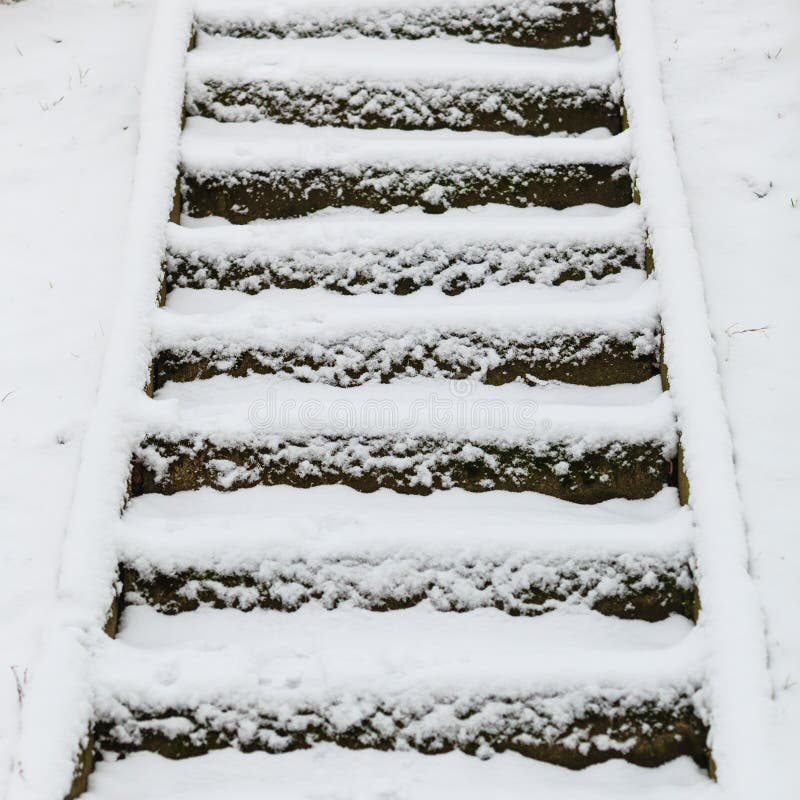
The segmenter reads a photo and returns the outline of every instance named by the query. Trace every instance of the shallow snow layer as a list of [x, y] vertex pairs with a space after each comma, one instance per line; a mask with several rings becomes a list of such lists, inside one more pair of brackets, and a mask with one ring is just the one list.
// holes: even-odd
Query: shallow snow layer
[[[383, 490], [365, 496], [341, 485], [305, 489], [278, 486], [243, 489], [233, 494], [204, 489], [167, 496], [152, 494], [132, 499], [118, 527], [119, 559], [136, 574], [136, 585], [127, 591], [126, 600], [133, 603], [160, 602], [162, 608], [183, 609], [197, 601], [204, 605], [216, 597], [232, 607], [249, 609], [270, 600], [292, 610], [317, 597], [327, 609], [342, 604], [376, 609], [389, 603], [412, 604], [427, 596], [442, 611], [495, 606], [525, 614], [543, 613], [565, 605], [591, 607], [615, 597], [622, 608], [627, 598], [661, 592], [691, 592], [691, 514], [677, 505], [677, 492], [669, 488], [644, 501], [614, 500], [592, 506], [583, 506], [532, 493], [472, 493], [457, 489], [414, 498]], [[173, 581], [168, 597], [154, 596], [148, 582], [163, 577]], [[235, 578], [230, 586], [220, 580], [225, 574]]]
[[501, 241], [511, 243], [537, 242], [588, 247], [616, 243], [626, 245], [640, 242], [645, 234], [640, 205], [634, 204], [619, 208], [590, 204], [558, 210], [542, 207], [517, 208], [497, 203], [467, 208], [450, 209], [435, 217], [413, 207], [379, 214], [371, 210], [355, 207], [322, 210], [301, 219], [261, 220], [244, 225], [234, 225], [219, 217], [197, 218], [185, 217], [180, 225], [168, 224], [168, 241], [171, 248], [181, 252], [200, 251], [210, 256], [264, 250], [288, 253], [302, 247], [331, 251], [362, 246], [393, 248], [411, 245], [420, 239], [452, 247], [481, 242]]
[[210, 431], [218, 444], [226, 438], [307, 435], [403, 434], [468, 437], [474, 441], [547, 443], [572, 442], [577, 450], [618, 442], [662, 442], [665, 452], [671, 452], [677, 441], [670, 397], [660, 391], [659, 377], [639, 384], [593, 387], [559, 385], [535, 387], [516, 384], [494, 387], [467, 381], [411, 379], [391, 384], [371, 384], [343, 389], [260, 374], [238, 379], [223, 375], [203, 381], [165, 384], [150, 405], [154, 432], [170, 437]]
[[190, 117], [186, 122], [181, 145], [182, 167], [192, 173], [208, 173], [234, 171], [260, 171], [280, 167], [300, 166], [337, 167], [348, 169], [385, 165], [448, 166], [455, 164], [489, 163], [492, 170], [500, 171], [510, 165], [559, 165], [582, 164], [623, 165], [630, 159], [630, 138], [627, 132], [611, 136], [605, 128], [575, 136], [526, 137], [503, 133], [473, 131], [465, 132], [448, 131], [354, 130], [342, 128], [314, 128], [299, 124], [281, 124], [268, 121], [224, 123], [200, 117]]
[[167, 616], [140, 605], [126, 610], [117, 639], [100, 647], [94, 665], [96, 701], [101, 708], [111, 708], [116, 699], [140, 707], [194, 707], [198, 702], [229, 699], [234, 705], [247, 704], [247, 697], [272, 705], [295, 698], [335, 696], [337, 692], [378, 693], [418, 692], [427, 694], [513, 692], [548, 693], [614, 687], [630, 692], [693, 685], [702, 670], [703, 636], [687, 619], [675, 616], [660, 622], [622, 620], [590, 612], [558, 611], [536, 618], [514, 617], [495, 609], [480, 609], [457, 614], [443, 614], [425, 603], [410, 609], [381, 613], [355, 608], [326, 609], [311, 603], [295, 612], [200, 609], [193, 613]]
[[433, 39], [412, 41], [333, 37], [325, 39], [239, 39], [205, 35], [200, 33], [197, 47], [187, 59], [188, 83], [191, 92], [195, 82], [209, 81], [241, 84], [253, 81], [337, 81], [360, 78], [377, 81], [422, 82], [427, 85], [450, 84], [454, 81], [473, 84], [524, 85], [588, 87], [610, 85], [617, 77], [617, 54], [611, 37], [596, 37], [589, 46], [540, 50], [493, 44], [476, 44], [457, 39]]
[[215, 567], [224, 571], [252, 564], [265, 555], [279, 553], [288, 562], [300, 557], [322, 557], [346, 554], [349, 558], [422, 554], [458, 557], [491, 557], [520, 551], [539, 558], [559, 556], [589, 559], [629, 554], [633, 560], [640, 554], [665, 558], [685, 559], [692, 533], [690, 512], [678, 506], [676, 490], [666, 489], [648, 500], [613, 500], [595, 505], [580, 505], [533, 493], [494, 492], [478, 494], [455, 489], [422, 497], [407, 497], [383, 489], [367, 495], [342, 486], [323, 486], [307, 489], [277, 486], [247, 488], [230, 495], [207, 489], [168, 496], [152, 494], [132, 499], [118, 527], [119, 544], [123, 559], [145, 569], [155, 567], [167, 571], [183, 567]]
[[[262, 0], [227, 0], [221, 7], [220, 0], [196, 0], [194, 6], [199, 17], [206, 19], [230, 20], [245, 16], [252, 19], [277, 20], [293, 17], [324, 17], [327, 13], [340, 16], [372, 10], [391, 10], [399, 13], [432, 9], [466, 9], [470, 11], [485, 8], [490, 9], [498, 7], [497, 0], [293, 0], [289, 2], [283, 0], [265, 5]], [[515, 12], [526, 18], [555, 16], [560, 13], [558, 7], [565, 0], [516, 0], [512, 5]], [[609, 13], [611, 9], [611, 0], [577, 0], [577, 2]]]
[[169, 294], [166, 308], [154, 312], [154, 347], [160, 349], [194, 347], [202, 351], [224, 341], [227, 351], [339, 341], [354, 335], [377, 338], [405, 335], [409, 348], [446, 332], [489, 339], [495, 335], [543, 340], [561, 335], [602, 334], [635, 344], [637, 352], [650, 353], [657, 347], [658, 312], [656, 287], [640, 270], [628, 270], [593, 287], [567, 284], [557, 287], [530, 285], [488, 286], [444, 300], [441, 292], [434, 288], [423, 288], [409, 297], [386, 294], [361, 294], [352, 298], [321, 289], [270, 289], [254, 296], [219, 290], [176, 289]]

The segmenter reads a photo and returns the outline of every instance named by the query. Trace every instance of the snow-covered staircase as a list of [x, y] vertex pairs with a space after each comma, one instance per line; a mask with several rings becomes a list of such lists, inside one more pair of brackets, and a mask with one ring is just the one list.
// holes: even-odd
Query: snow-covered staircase
[[[197, 37], [187, 63], [186, 123], [181, 142], [181, 216], [168, 225], [163, 305], [152, 318], [151, 408], [132, 456], [130, 499], [114, 534], [120, 552], [119, 629], [93, 655], [94, 747], [101, 759], [90, 789], [108, 799], [134, 780], [145, 797], [248, 795], [261, 780], [287, 797], [522, 797], [524, 781], [553, 798], [679, 797], [708, 763], [702, 631], [697, 629], [691, 513], [678, 500], [678, 430], [662, 378], [657, 286], [646, 268], [644, 222], [635, 200], [616, 59], [612, 5], [604, 0], [533, 2], [310, 2], [283, 7], [204, 0], [198, 4]], [[182, 771], [138, 750], [190, 761]]]

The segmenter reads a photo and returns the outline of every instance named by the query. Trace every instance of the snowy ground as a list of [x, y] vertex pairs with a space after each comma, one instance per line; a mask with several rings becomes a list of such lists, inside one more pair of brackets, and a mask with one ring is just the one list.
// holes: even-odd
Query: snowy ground
[[[4, 347], [0, 353], [0, 512], [5, 534], [0, 541], [0, 789], [12, 764], [17, 730], [18, 688], [24, 694], [25, 672], [34, 668], [38, 642], [52, 610], [61, 538], [70, 503], [83, 430], [91, 410], [116, 293], [119, 258], [136, 143], [138, 92], [145, 56], [153, 0], [29, 0], [10, 6], [0, 0], [0, 249], [8, 278], [0, 302]], [[655, 0], [668, 105], [692, 214], [737, 452], [737, 464], [750, 532], [754, 574], [759, 580], [768, 627], [774, 694], [775, 745], [788, 769], [790, 749], [800, 718], [800, 635], [796, 624], [800, 603], [795, 586], [800, 563], [800, 548], [794, 543], [794, 492], [800, 484], [800, 467], [792, 457], [800, 441], [791, 416], [800, 380], [790, 336], [800, 277], [791, 269], [800, 249], [800, 107], [796, 86], [800, 67], [800, 8], [790, 0]]]
[[152, 6], [150, 0], [72, 0], [32, 0], [0, 7], [0, 259], [6, 278], [0, 302], [0, 328], [4, 345], [0, 352], [0, 514], [3, 535], [0, 545], [0, 791], [12, 762], [17, 725], [18, 681], [24, 693], [25, 674], [34, 660], [41, 633], [51, 614], [61, 541], [72, 494], [83, 432], [92, 409], [107, 333], [111, 325], [137, 136], [137, 112]]
[[792, 766], [800, 712], [800, 599], [796, 586], [800, 563], [796, 496], [800, 483], [800, 466], [795, 456], [800, 442], [796, 419], [800, 373], [796, 360], [797, 308], [800, 280], [797, 264], [800, 251], [800, 105], [796, 82], [800, 71], [800, 6], [790, 0], [762, 0], [755, 5], [743, 0], [657, 0], [656, 6], [667, 101], [691, 212], [736, 451], [738, 474], [749, 529], [752, 569], [758, 581], [766, 617], [774, 698], [774, 745], [788, 776]]

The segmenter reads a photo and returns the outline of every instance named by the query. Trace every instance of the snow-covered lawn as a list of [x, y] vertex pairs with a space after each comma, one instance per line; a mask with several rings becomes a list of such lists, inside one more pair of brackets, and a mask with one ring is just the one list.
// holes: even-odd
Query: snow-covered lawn
[[796, 588], [800, 565], [798, 494], [800, 487], [798, 404], [800, 400], [800, 366], [796, 357], [798, 301], [800, 286], [800, 5], [789, 0], [735, 0], [657, 0], [655, 6], [666, 97], [691, 213], [736, 452], [737, 470], [749, 532], [752, 571], [757, 579], [766, 620], [774, 698], [773, 743], [785, 774], [788, 796], [799, 796], [800, 779], [794, 762], [800, 713], [800, 595]]
[[0, 7], [0, 261], [4, 278], [0, 306], [3, 345], [0, 352], [0, 617], [0, 787], [4, 786], [12, 762], [18, 723], [18, 697], [31, 670], [43, 630], [52, 614], [60, 548], [73, 490], [83, 433], [92, 410], [106, 339], [112, 325], [137, 136], [137, 112], [153, 3], [121, 0], [32, 0]]
[[[0, 0], [0, 262], [5, 266], [0, 311], [4, 346], [0, 352], [0, 631], [0, 792], [13, 765], [18, 729], [18, 705], [53, 610], [62, 536], [70, 506], [83, 433], [92, 409], [107, 336], [113, 321], [137, 135], [137, 110], [154, 0], [28, 0], [8, 6]], [[766, 618], [774, 695], [774, 743], [787, 778], [764, 797], [791, 795], [789, 777], [800, 714], [800, 594], [796, 588], [800, 551], [794, 532], [800, 469], [794, 456], [800, 442], [793, 418], [800, 380], [792, 339], [800, 278], [794, 269], [800, 248], [800, 6], [790, 0], [654, 0], [667, 102], [691, 212], [736, 451], [738, 474], [749, 530], [753, 572], [758, 580]]]

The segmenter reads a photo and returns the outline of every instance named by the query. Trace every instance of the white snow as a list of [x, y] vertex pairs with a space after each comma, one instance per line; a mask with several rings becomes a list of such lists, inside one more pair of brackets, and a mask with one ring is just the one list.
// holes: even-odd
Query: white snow
[[706, 298], [734, 445], [737, 471], [749, 541], [749, 560], [765, 615], [771, 686], [769, 747], [776, 758], [760, 768], [759, 795], [780, 798], [800, 797], [796, 752], [800, 715], [800, 596], [796, 588], [800, 562], [797, 497], [800, 478], [797, 455], [800, 441], [796, 419], [800, 389], [800, 373], [797, 360], [800, 232], [800, 109], [797, 87], [800, 70], [800, 5], [784, 0], [703, 0], [660, 0], [654, 5], [666, 98], [706, 289]]
[[[496, 9], [496, 0], [294, 0], [290, 2], [283, 0], [265, 6], [261, 0], [227, 0], [221, 8], [219, 0], [197, 0], [195, 7], [200, 19], [219, 19], [227, 21], [244, 17], [260, 20], [279, 19], [289, 17], [324, 16], [327, 12], [343, 15], [373, 10], [389, 10], [400, 13], [411, 10], [444, 9]], [[559, 14], [559, 0], [519, 0], [511, 4], [520, 15], [533, 17]], [[584, 3], [607, 11], [611, 5], [609, 0], [577, 0]]]
[[350, 751], [323, 744], [310, 750], [278, 755], [256, 753], [246, 754], [230, 749], [183, 761], [172, 761], [147, 753], [137, 753], [120, 762], [99, 764], [85, 800], [219, 800], [223, 797], [235, 797], [239, 800], [263, 800], [266, 786], [283, 800], [441, 800], [444, 796], [475, 800], [498, 797], [508, 800], [696, 800], [711, 800], [720, 796], [714, 784], [686, 757], [654, 770], [614, 761], [576, 772], [530, 760], [516, 754], [501, 754], [485, 761], [456, 752], [433, 757], [408, 752]]
[[[594, 607], [597, 602], [673, 583], [682, 589], [691, 590], [691, 514], [678, 506], [676, 490], [667, 488], [654, 497], [643, 501], [614, 500], [587, 507], [535, 494], [498, 492], [476, 494], [456, 489], [418, 498], [397, 495], [384, 489], [363, 497], [345, 486], [323, 486], [307, 489], [262, 486], [227, 494], [204, 489], [167, 496], [151, 494], [132, 499], [117, 529], [120, 559], [146, 581], [158, 575], [181, 576], [180, 595], [189, 601], [214, 596], [245, 610], [259, 605], [260, 589], [240, 582], [250, 578], [287, 607], [297, 608], [314, 596], [329, 609], [342, 604], [369, 608], [392, 599], [428, 597], [440, 611], [491, 607], [497, 602], [523, 613], [541, 613], [564, 607]], [[547, 600], [525, 597], [531, 584], [550, 592]], [[145, 602], [135, 589], [127, 594], [128, 602]], [[208, 579], [185, 573], [187, 569], [212, 574]], [[220, 578], [227, 575], [237, 578], [232, 586], [225, 585]]]
[[[139, 126], [138, 110], [153, 6], [151, 0], [130, 3], [107, 0], [29, 0], [0, 6], [0, 256], [4, 284], [0, 299], [0, 530], [0, 797], [4, 797], [15, 764], [20, 727], [19, 696], [30, 699], [42, 635], [54, 618], [64, 529], [71, 506], [84, 435], [92, 414], [103, 355], [114, 323], [114, 308], [119, 292], [120, 265]], [[49, 769], [58, 770], [61, 756], [52, 753]], [[62, 663], [59, 679], [70, 669], [66, 659]], [[37, 772], [42, 755], [28, 769]]]
[[628, 117], [634, 142], [634, 174], [642, 199], [662, 301], [662, 322], [664, 330], [664, 356], [682, 438], [684, 466], [690, 488], [689, 502], [698, 528], [695, 547], [698, 563], [698, 586], [701, 609], [698, 624], [707, 629], [711, 642], [709, 694], [713, 722], [709, 742], [713, 749], [717, 779], [736, 796], [750, 797], [761, 790], [764, 770], [768, 768], [764, 721], [769, 691], [763, 621], [753, 581], [748, 572], [748, 547], [742, 506], [738, 490], [733, 449], [708, 322], [698, 257], [692, 239], [691, 224], [661, 88], [649, 3], [644, 0], [617, 0], [617, 26], [622, 41], [621, 66]]
[[340, 128], [316, 128], [298, 124], [281, 124], [268, 121], [223, 123], [202, 117], [189, 117], [181, 141], [181, 164], [188, 172], [203, 174], [236, 171], [256, 171], [296, 167], [338, 167], [350, 170], [370, 166], [449, 166], [455, 164], [486, 164], [492, 171], [501, 171], [513, 165], [534, 165], [538, 166], [581, 164], [624, 165], [630, 156], [630, 139], [626, 132], [612, 136], [604, 128], [574, 136], [526, 137], [497, 132], [435, 130], [431, 131], [383, 129], [365, 131]]
[[[181, 72], [191, 19], [182, 3], [160, 4], [140, 100], [141, 66], [146, 50], [148, 14], [138, 17], [142, 37], [124, 58], [126, 68], [119, 80], [133, 91], [122, 117], [109, 129], [106, 101], [120, 92], [114, 84], [89, 107], [76, 103], [68, 117], [67, 139], [45, 140], [47, 171], [28, 197], [27, 227], [19, 250], [13, 253], [18, 273], [25, 275], [26, 249], [43, 241], [49, 246], [36, 257], [46, 261], [45, 274], [70, 253], [70, 243], [59, 234], [75, 227], [80, 248], [68, 258], [81, 275], [85, 256], [104, 279], [118, 261], [122, 264], [109, 281], [123, 299], [107, 333], [106, 360], [100, 383], [97, 408], [91, 414], [76, 470], [43, 472], [41, 456], [34, 461], [35, 476], [22, 485], [19, 510], [27, 520], [21, 531], [36, 530], [37, 525], [58, 525], [46, 538], [64, 536], [60, 570], [48, 558], [43, 592], [58, 592], [58, 601], [39, 616], [35, 636], [47, 625], [47, 636], [27, 685], [17, 752], [18, 765], [11, 774], [10, 797], [64, 797], [72, 777], [74, 755], [86, 735], [91, 711], [87, 689], [86, 633], [102, 624], [112, 595], [117, 556], [103, 531], [117, 518], [127, 478], [126, 450], [131, 446], [118, 417], [129, 400], [139, 395], [148, 366], [147, 321], [139, 311], [151, 306], [157, 292], [164, 223], [171, 207], [175, 178], [183, 82]], [[97, 57], [98, 73], [124, 63], [119, 57], [134, 27], [132, 18], [122, 16], [108, 22], [107, 34], [93, 27], [94, 15], [130, 13], [125, 4], [86, 3], [83, 18], [60, 11], [61, 3], [32, 2], [0, 10], [2, 17], [17, 21], [1, 25], [12, 60], [20, 58], [13, 44], [15, 35], [29, 27], [32, 47], [53, 36], [53, 25], [58, 19], [81, 35], [103, 43]], [[78, 152], [92, 167], [92, 179], [83, 176], [80, 160], [74, 173], [65, 173], [58, 201], [47, 219], [57, 226], [50, 233], [41, 226], [42, 200], [52, 189], [51, 181], [77, 136], [86, 137]], [[49, 401], [48, 370], [61, 371], [67, 326], [53, 313], [50, 331], [59, 349], [37, 351], [44, 364], [23, 374], [40, 383], [39, 396]], [[113, 143], [112, 133], [130, 121], [138, 106], [139, 141], [134, 183], [128, 211], [128, 235], [124, 237], [124, 212], [109, 201], [109, 193], [123, 206], [130, 187], [133, 141], [126, 146]], [[74, 493], [69, 511], [48, 524], [43, 510], [33, 517], [31, 510], [49, 506], [49, 487], [68, 480]], [[38, 437], [50, 407], [32, 405], [17, 425]], [[87, 406], [96, 387], [96, 367], [89, 367], [77, 404]], [[15, 194], [5, 195], [13, 206], [2, 218], [13, 231], [21, 224]], [[94, 299], [111, 314], [116, 292], [110, 287]], [[71, 311], [95, 328], [96, 322], [83, 300]], [[43, 125], [25, 124], [16, 133], [23, 143]], [[81, 80], [62, 66], [56, 86]], [[14, 319], [35, 320], [23, 303], [15, 307]], [[39, 603], [41, 582], [22, 596], [30, 603]], [[73, 201], [78, 188], [87, 192], [88, 212]], [[126, 170], [117, 175], [117, 162], [127, 151]], [[14, 588], [24, 581], [24, 572], [15, 566]], [[89, 280], [80, 292], [93, 298], [94, 285]], [[39, 168], [38, 154], [33, 153], [28, 169]], [[52, 106], [54, 85], [47, 81], [48, 101]], [[87, 137], [89, 120], [101, 125]], [[111, 149], [101, 160], [99, 141]], [[71, 107], [66, 99], [52, 109], [58, 109]], [[83, 341], [90, 352], [91, 333]], [[55, 545], [48, 543], [42, 547], [50, 553]], [[31, 75], [43, 74], [39, 65]]]
[[[197, 550], [215, 553], [212, 562], [225, 569], [235, 568], [245, 547], [252, 554], [278, 549], [295, 554], [327, 555], [340, 549], [362, 554], [398, 552], [397, 547], [434, 553], [470, 551], [484, 555], [522, 548], [532, 552], [601, 557], [635, 551], [659, 556], [685, 550], [692, 536], [691, 513], [678, 504], [676, 490], [667, 488], [648, 500], [612, 500], [593, 505], [581, 505], [534, 493], [495, 492], [478, 494], [456, 489], [423, 497], [399, 496], [385, 489], [365, 495], [343, 486], [322, 486], [309, 489], [275, 486], [244, 489], [234, 495], [206, 489], [169, 496], [152, 494], [134, 498], [115, 529], [126, 560], [142, 559], [168, 569], [179, 564], [201, 566]], [[425, 525], [410, 524], [420, 507]], [[147, 548], [148, 541], [160, 541], [160, 548]]]
[[320, 288], [296, 290], [271, 289], [252, 296], [227, 291], [176, 289], [170, 294], [167, 306], [154, 315], [154, 348], [209, 352], [224, 342], [224, 352], [230, 356], [247, 349], [290, 348], [312, 340], [321, 345], [353, 338], [353, 346], [364, 351], [370, 341], [375, 349], [390, 346], [388, 341], [402, 337], [402, 347], [413, 353], [414, 344], [444, 345], [444, 336], [467, 336], [476, 329], [488, 341], [497, 336], [506, 340], [541, 340], [543, 348], [549, 337], [564, 335], [598, 335], [634, 343], [638, 353], [654, 353], [658, 346], [657, 289], [641, 270], [629, 270], [594, 287], [578, 289], [568, 284], [556, 287], [521, 284], [501, 287], [489, 286], [442, 301], [442, 293], [433, 288], [422, 289], [408, 297], [388, 294], [347, 297]]
[[643, 223], [640, 206], [633, 204], [619, 208], [590, 204], [558, 210], [533, 206], [525, 208], [489, 204], [465, 209], [452, 209], [434, 217], [414, 207], [380, 214], [361, 208], [326, 209], [301, 219], [261, 220], [245, 225], [234, 225], [221, 218], [194, 219], [185, 216], [180, 225], [168, 225], [169, 247], [180, 252], [199, 251], [210, 256], [221, 256], [230, 252], [247, 254], [265, 251], [288, 255], [300, 248], [327, 251], [370, 246], [388, 248], [409, 247], [421, 240], [452, 247], [483, 243], [544, 243], [594, 246], [638, 243], [643, 237]]
[[267, 375], [251, 375], [242, 379], [222, 375], [203, 381], [166, 384], [157, 392], [143, 423], [150, 417], [149, 431], [174, 439], [208, 431], [214, 443], [257, 440], [271, 441], [277, 436], [351, 435], [432, 436], [487, 442], [523, 442], [539, 450], [557, 442], [570, 443], [577, 453], [616, 442], [639, 443], [660, 442], [667, 458], [675, 449], [676, 437], [672, 407], [668, 395], [660, 393], [658, 377], [641, 384], [594, 387], [549, 385], [531, 387], [518, 383], [495, 387], [478, 383], [413, 378], [394, 384], [369, 384], [348, 388], [300, 382]]
[[[618, 619], [593, 612], [558, 611], [536, 618], [514, 617], [492, 608], [445, 615], [425, 604], [385, 614], [350, 608], [328, 610], [312, 603], [295, 612], [200, 609], [190, 614], [164, 615], [142, 605], [129, 609], [117, 638], [101, 648], [96, 664], [99, 704], [105, 703], [105, 695], [141, 694], [133, 702], [138, 705], [183, 704], [181, 696], [192, 692], [209, 697], [275, 694], [275, 701], [290, 702], [291, 696], [341, 690], [387, 692], [429, 690], [434, 694], [455, 691], [485, 692], [488, 686], [544, 693], [602, 686], [639, 688], [657, 686], [662, 682], [690, 685], [704, 645], [691, 621], [677, 615], [656, 623]], [[168, 682], [153, 676], [168, 663], [171, 667]]]
[[205, 35], [200, 33], [197, 46], [187, 58], [187, 77], [190, 93], [195, 90], [195, 84], [210, 80], [239, 85], [254, 81], [305, 83], [335, 83], [356, 79], [409, 83], [473, 85], [572, 87], [608, 87], [617, 79], [617, 56], [613, 41], [608, 37], [595, 37], [589, 46], [537, 51], [508, 45], [476, 44], [457, 39], [387, 40], [334, 37], [316, 40], [288, 39], [240, 39]]
[[576, 272], [588, 284], [596, 282], [607, 271], [622, 264], [644, 266], [644, 230], [639, 205], [633, 204], [617, 209], [591, 204], [557, 211], [541, 207], [517, 208], [492, 204], [465, 209], [452, 209], [434, 217], [415, 207], [378, 214], [363, 208], [327, 209], [300, 219], [259, 221], [246, 225], [233, 225], [219, 217], [197, 219], [184, 216], [181, 225], [169, 224], [166, 268], [173, 285], [215, 288], [225, 279], [238, 290], [256, 292], [278, 280], [343, 288], [351, 294], [387, 291], [399, 280], [444, 287], [466, 280], [471, 285], [502, 284], [528, 280], [544, 286], [560, 281], [566, 272]]
[[[198, 316], [219, 318], [228, 314], [257, 315], [265, 322], [330, 318], [331, 331], [344, 324], [353, 331], [360, 325], [368, 331], [379, 315], [389, 317], [406, 311], [410, 328], [415, 324], [435, 324], [435, 317], [456, 319], [475, 314], [484, 321], [492, 314], [498, 327], [506, 320], [520, 322], [523, 309], [531, 309], [530, 323], [546, 330], [547, 324], [538, 321], [570, 316], [564, 324], [569, 330], [579, 330], [584, 315], [591, 320], [593, 312], [614, 314], [621, 324], [625, 324], [626, 309], [630, 309], [629, 319], [642, 319], [654, 313], [657, 290], [654, 281], [649, 281], [643, 270], [627, 270], [592, 287], [585, 287], [568, 283], [556, 287], [521, 285], [511, 286], [492, 286], [443, 300], [441, 293], [423, 288], [410, 297], [393, 295], [346, 297], [319, 289], [272, 289], [253, 295], [207, 290], [177, 289], [170, 293], [161, 316], [174, 318]], [[347, 315], [351, 318], [338, 324], [334, 318]]]

